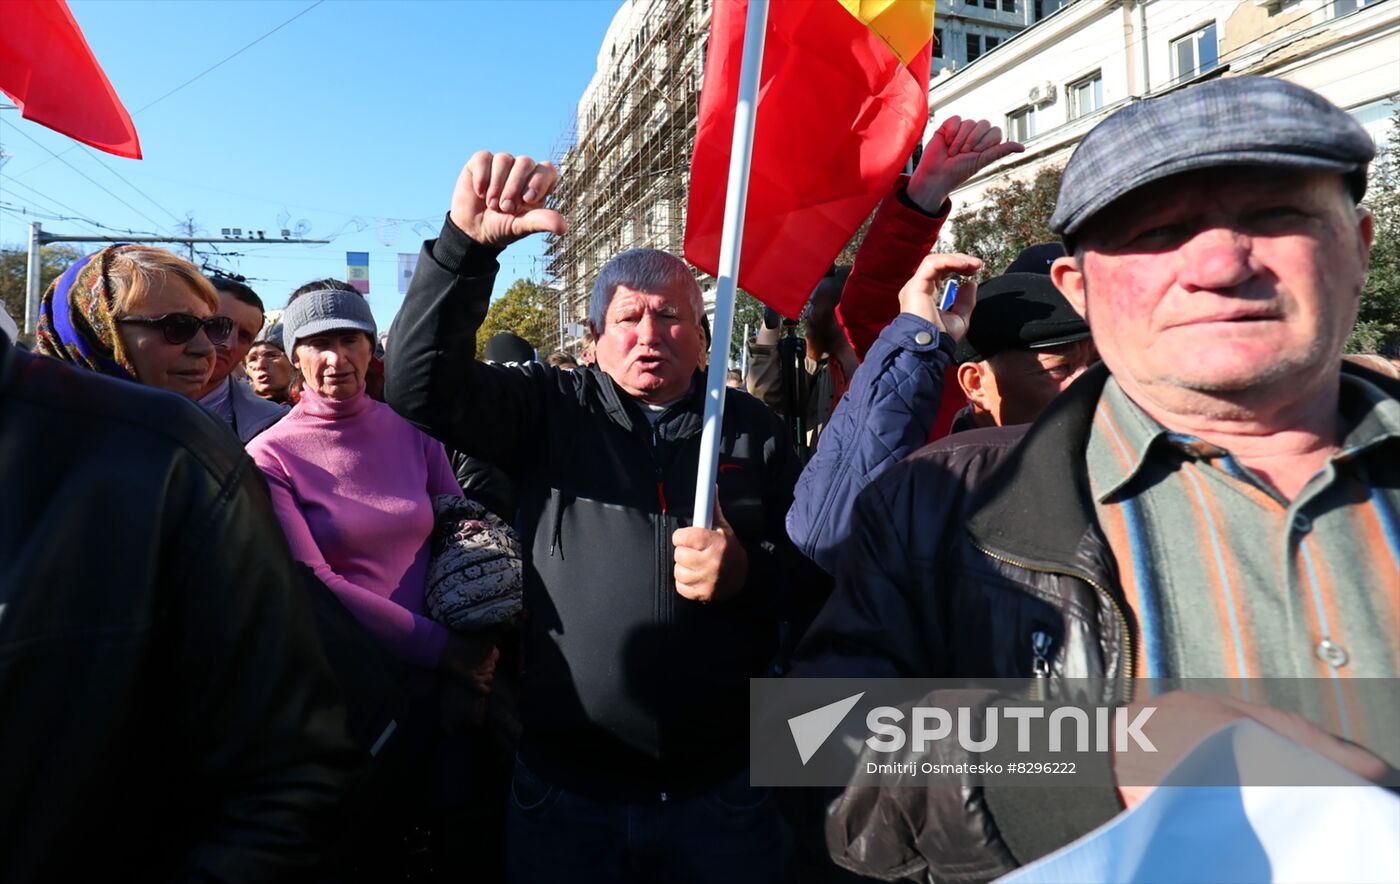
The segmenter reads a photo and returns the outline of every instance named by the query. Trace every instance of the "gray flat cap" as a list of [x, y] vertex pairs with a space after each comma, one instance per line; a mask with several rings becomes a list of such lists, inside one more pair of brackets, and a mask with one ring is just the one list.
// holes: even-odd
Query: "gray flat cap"
[[323, 289], [305, 293], [289, 304], [282, 315], [284, 349], [292, 353], [298, 341], [314, 335], [337, 330], [355, 330], [365, 332], [372, 341], [377, 337], [377, 331], [370, 306], [365, 298], [357, 292], [334, 289]]
[[1219, 166], [1252, 165], [1343, 173], [1357, 201], [1364, 194], [1367, 166], [1375, 153], [1375, 144], [1359, 122], [1317, 93], [1281, 79], [1260, 77], [1238, 77], [1216, 80], [1131, 105], [1115, 113], [1092, 129], [1077, 147], [1063, 173], [1056, 209], [1049, 224], [1052, 231], [1068, 241], [1093, 215], [1135, 189], [1178, 173]]

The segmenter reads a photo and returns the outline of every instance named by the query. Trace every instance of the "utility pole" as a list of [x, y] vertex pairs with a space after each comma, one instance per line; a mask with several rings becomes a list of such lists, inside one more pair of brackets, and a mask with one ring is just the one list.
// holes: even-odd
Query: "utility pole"
[[[193, 238], [195, 234], [195, 223], [192, 214], [187, 214], [182, 226], [187, 237]], [[191, 263], [195, 263], [195, 259], [194, 244], [192, 240], [187, 243], [187, 258]]]
[[[130, 236], [125, 237], [57, 234], [44, 232], [41, 222], [35, 221], [30, 223], [26, 280], [27, 286], [24, 332], [32, 336], [37, 328], [41, 292], [40, 288], [42, 268], [40, 257], [41, 246], [55, 242], [94, 242], [131, 244], [138, 243], [178, 243], [187, 245], [193, 264], [193, 244], [200, 243], [257, 244], [261, 245], [282, 244], [327, 244], [330, 240], [293, 238], [287, 237], [275, 239], [236, 237], [192, 237]], [[188, 216], [186, 224], [193, 230], [193, 218]]]
[[30, 224], [26, 273], [27, 296], [24, 323], [25, 334], [33, 335], [37, 327], [42, 266], [40, 258], [40, 248], [43, 234], [41, 223], [33, 220]]

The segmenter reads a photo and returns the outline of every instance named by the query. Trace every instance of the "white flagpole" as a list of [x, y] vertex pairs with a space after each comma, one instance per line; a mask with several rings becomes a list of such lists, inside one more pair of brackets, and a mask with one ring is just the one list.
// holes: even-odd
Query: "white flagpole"
[[749, 0], [745, 27], [719, 258], [716, 296], [701, 443], [697, 472], [693, 526], [712, 529], [720, 434], [723, 418], [726, 375], [739, 268], [740, 250], [745, 212], [769, 0]]

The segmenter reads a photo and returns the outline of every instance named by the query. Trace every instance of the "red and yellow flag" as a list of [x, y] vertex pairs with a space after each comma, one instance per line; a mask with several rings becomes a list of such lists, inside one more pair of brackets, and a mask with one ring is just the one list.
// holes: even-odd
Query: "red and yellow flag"
[[[835, 257], [884, 195], [912, 153], [924, 129], [935, 0], [772, 0], [767, 25], [738, 285], [787, 316], [796, 316]], [[691, 173], [685, 245], [686, 259], [706, 272], [716, 273], [748, 0], [717, 0], [714, 9]]]

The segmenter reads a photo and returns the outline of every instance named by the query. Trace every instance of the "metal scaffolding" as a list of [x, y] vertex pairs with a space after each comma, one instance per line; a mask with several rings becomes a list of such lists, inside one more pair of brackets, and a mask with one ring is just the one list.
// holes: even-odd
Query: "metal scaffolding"
[[601, 266], [622, 249], [652, 247], [682, 254], [689, 173], [710, 13], [711, 0], [626, 0], [604, 44], [598, 71], [551, 155], [561, 174], [551, 202], [570, 222], [568, 235], [548, 238], [545, 253], [548, 277], [561, 294], [561, 311], [572, 322], [585, 323], [589, 294]]

